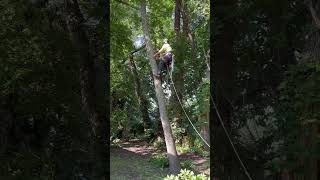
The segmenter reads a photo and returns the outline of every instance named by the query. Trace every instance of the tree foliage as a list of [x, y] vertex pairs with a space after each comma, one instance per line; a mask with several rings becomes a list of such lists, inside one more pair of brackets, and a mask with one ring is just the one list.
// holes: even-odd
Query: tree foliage
[[[1, 144], [0, 159], [1, 163], [0, 174], [0, 179], [68, 179], [92, 176], [91, 168], [95, 163], [91, 146], [93, 139], [91, 132], [91, 126], [83, 115], [81, 99], [81, 91], [79, 79], [79, 62], [77, 56], [77, 52], [70, 42], [70, 37], [61, 15], [64, 11], [59, 1], [49, 1], [45, 4], [41, 1], [8, 1], [0, 2], [1, 16], [0, 34], [1, 40], [0, 49], [1, 53], [0, 58], [1, 64], [0, 71], [1, 127], [0, 134]], [[102, 15], [98, 15], [101, 11], [93, 3], [91, 7], [81, 4], [84, 14], [93, 19], [99, 19]], [[88, 34], [95, 31], [102, 40], [105, 33], [100, 33], [103, 28], [100, 20], [94, 30], [87, 26]], [[103, 51], [99, 51], [97, 61], [103, 61]], [[95, 8], [96, 15], [88, 13]], [[103, 42], [98, 41], [99, 47], [104, 47]], [[102, 97], [104, 104], [106, 99]]]

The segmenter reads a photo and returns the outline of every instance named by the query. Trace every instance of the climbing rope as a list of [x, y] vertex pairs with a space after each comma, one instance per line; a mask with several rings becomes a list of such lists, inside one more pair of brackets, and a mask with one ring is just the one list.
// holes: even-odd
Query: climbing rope
[[232, 141], [228, 132], [225, 127], [224, 122], [223, 122], [221, 117], [214, 100], [213, 99], [213, 98], [210, 93], [210, 95], [211, 99], [214, 106], [214, 108], [217, 114], [219, 120], [222, 126], [229, 141], [237, 157], [249, 180], [253, 180], [252, 179], [248, 171], [240, 157], [237, 150], [236, 149], [233, 142]]
[[[217, 107], [214, 100], [213, 99], [212, 95], [210, 94], [211, 99], [213, 103], [215, 110], [218, 116], [218, 118], [229, 141], [242, 167], [245, 172], [245, 173], [249, 180], [252, 180], [252, 178], [243, 162], [240, 157], [238, 152], [234, 145], [234, 144], [231, 139], [229, 134], [225, 127], [224, 123], [221, 117]], [[178, 100], [180, 105], [182, 108], [185, 115], [195, 131], [205, 144], [210, 148], [210, 146], [197, 130], [195, 126], [193, 124], [186, 112], [179, 97], [176, 89], [174, 83], [171, 73], [168, 73], [170, 77], [171, 81], [171, 83], [175, 92], [175, 94]], [[168, 65], [167, 68], [167, 73], [169, 69], [168, 70]]]
[[[173, 86], [174, 91], [180, 105], [181, 106], [184, 113], [190, 123], [195, 131], [204, 143], [210, 148], [210, 145], [208, 143], [201, 135], [197, 130], [196, 128], [190, 119], [185, 110], [179, 97], [174, 84], [174, 81], [173, 81], [171, 73], [168, 73], [170, 77], [171, 81], [171, 83]], [[167, 67], [167, 73], [168, 71], [168, 65]]]

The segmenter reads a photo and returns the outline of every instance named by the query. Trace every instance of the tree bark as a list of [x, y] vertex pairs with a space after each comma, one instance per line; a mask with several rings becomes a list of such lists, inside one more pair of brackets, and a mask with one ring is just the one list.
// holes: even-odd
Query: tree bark
[[[166, 142], [167, 154], [169, 160], [169, 164], [170, 172], [173, 174], [177, 174], [180, 170], [180, 166], [177, 154], [175, 143], [172, 132], [170, 123], [168, 118], [166, 109], [165, 104], [164, 94], [162, 88], [160, 79], [155, 76], [153, 76], [155, 89], [159, 108], [160, 116], [161, 121], [164, 133], [165, 141]], [[154, 52], [153, 47], [151, 42], [150, 29], [148, 24], [148, 20], [146, 12], [146, 2], [145, 0], [141, 0], [141, 10], [140, 8], [141, 13], [143, 30], [147, 49], [147, 53], [149, 58], [149, 62], [151, 66], [153, 74], [156, 74], [158, 70], [157, 64], [154, 60], [153, 56]]]
[[320, 2], [318, 1], [311, 0], [307, 0], [307, 5], [311, 14], [313, 21], [315, 25], [319, 30], [320, 28], [320, 23], [319, 10]]
[[[182, 0], [176, 0], [175, 3], [175, 11], [174, 28], [176, 36], [175, 41], [176, 39], [175, 46], [175, 52], [174, 56], [175, 75], [172, 77], [175, 84], [175, 86], [177, 90], [177, 94], [183, 103], [184, 80], [184, 68], [185, 46], [186, 46], [184, 42], [182, 41], [184, 40], [181, 31], [181, 23], [182, 7], [183, 3]], [[172, 109], [175, 115], [174, 120], [180, 128], [182, 123], [183, 111], [180, 105], [178, 98], [175, 96], [173, 96], [172, 101]], [[182, 138], [178, 140], [181, 144], [182, 145], [184, 143]]]
[[183, 23], [183, 33], [186, 37], [190, 43], [191, 45], [191, 60], [193, 61], [195, 58], [196, 54], [195, 43], [192, 32], [191, 32], [189, 28], [190, 26], [190, 17], [187, 4], [185, 1], [183, 4], [183, 11], [182, 15]]
[[[201, 128], [201, 134], [202, 136], [206, 141], [207, 142], [209, 143], [210, 141], [210, 134], [209, 127], [209, 123], [202, 125]], [[203, 147], [207, 150], [210, 150], [208, 146], [206, 145]]]
[[189, 31], [190, 33], [189, 28], [189, 16], [188, 11], [187, 4], [184, 0], [183, 5], [182, 17], [183, 23], [183, 32], [185, 36], [188, 36]]
[[[107, 140], [106, 113], [103, 105], [97, 103], [100, 102], [97, 100], [99, 96], [101, 91], [97, 88], [97, 79], [96, 75], [98, 66], [95, 61], [94, 52], [90, 51], [92, 49], [90, 46], [90, 41], [83, 25], [84, 19], [79, 6], [77, 0], [69, 1], [65, 1], [66, 9], [66, 15], [65, 19], [68, 29], [71, 42], [74, 49], [75, 56], [79, 60], [80, 66], [80, 77], [79, 77], [81, 89], [81, 94], [82, 108], [89, 121], [91, 125], [92, 131], [92, 148], [94, 159], [92, 166], [93, 171], [91, 175], [91, 179], [103, 180], [107, 178], [108, 171], [110, 171], [106, 168], [107, 162]], [[102, 77], [106, 77], [103, 74]], [[106, 96], [105, 98], [102, 100], [106, 100]]]
[[181, 10], [182, 0], [176, 0], [175, 3], [175, 16], [174, 27], [176, 34], [176, 35], [180, 34], [180, 26], [181, 22], [180, 24]]

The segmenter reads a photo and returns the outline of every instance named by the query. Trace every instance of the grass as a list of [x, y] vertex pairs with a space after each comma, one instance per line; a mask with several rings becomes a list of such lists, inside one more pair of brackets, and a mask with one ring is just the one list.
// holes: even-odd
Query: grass
[[151, 162], [150, 163], [149, 159], [135, 154], [134, 153], [127, 155], [123, 153], [119, 153], [118, 155], [116, 151], [114, 152], [116, 153], [111, 153], [111, 157], [110, 158], [111, 162], [110, 167], [111, 172], [110, 173], [110, 179], [113, 180], [147, 180], [147, 179], [162, 180], [167, 174], [168, 169], [163, 169], [158, 167]]
[[[142, 155], [146, 152], [144, 148], [140, 148], [145, 144], [137, 141], [133, 141], [129, 143], [123, 143], [116, 141], [112, 142], [111, 153], [111, 159], [110, 170], [111, 180], [146, 180], [148, 179], [163, 180], [163, 178], [167, 176], [168, 172], [168, 160], [166, 156], [163, 152], [153, 151], [153, 153], [148, 152], [146, 155]], [[185, 168], [190, 170], [194, 170], [198, 172], [207, 171], [205, 167], [209, 167], [210, 163], [206, 162], [203, 164], [199, 164], [195, 165], [192, 159], [181, 159], [180, 163], [182, 168]], [[185, 153], [193, 152], [197, 154], [203, 154], [207, 152], [200, 147], [194, 146], [191, 148], [187, 147], [183, 147], [177, 146], [177, 151]], [[158, 141], [157, 145], [162, 145], [165, 143], [159, 143]], [[188, 158], [187, 155], [183, 158]]]

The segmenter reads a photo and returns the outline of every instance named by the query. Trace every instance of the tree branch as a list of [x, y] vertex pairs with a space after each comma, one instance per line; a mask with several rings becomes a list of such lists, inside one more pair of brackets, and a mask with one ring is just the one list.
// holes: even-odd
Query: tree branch
[[146, 44], [143, 44], [141, 47], [135, 50], [130, 53], [132, 55], [137, 52], [146, 47]]
[[136, 10], [139, 10], [139, 8], [133, 5], [132, 5], [125, 1], [119, 0], [114, 0], [117, 2], [121, 4], [123, 4], [132, 8]]
[[311, 13], [313, 19], [317, 28], [320, 29], [320, 19], [317, 13], [315, 8], [314, 8], [315, 6], [311, 0], [310, 0], [308, 4], [309, 9]]

